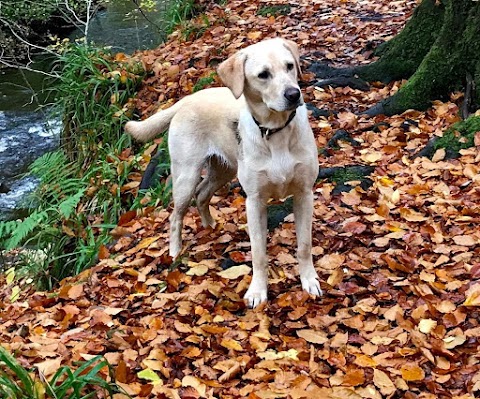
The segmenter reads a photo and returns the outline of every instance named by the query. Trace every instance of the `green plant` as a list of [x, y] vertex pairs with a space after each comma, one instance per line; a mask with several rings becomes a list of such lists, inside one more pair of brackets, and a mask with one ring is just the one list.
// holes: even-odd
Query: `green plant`
[[200, 12], [201, 6], [193, 0], [174, 0], [170, 2], [166, 10], [164, 23], [165, 31], [169, 34], [173, 32], [176, 28], [181, 23], [190, 19]]
[[105, 152], [105, 147], [113, 148], [118, 151], [130, 144], [129, 137], [123, 134], [122, 126], [129, 118], [134, 105], [130, 100], [143, 77], [143, 71], [140, 63], [119, 57], [118, 61], [107, 51], [89, 46], [85, 44], [75, 44], [68, 47], [59, 60], [61, 71], [59, 83], [56, 87], [57, 101], [62, 106], [65, 123], [64, 131], [62, 135], [62, 143], [70, 159], [74, 159], [80, 163], [90, 163], [100, 153]]
[[279, 15], [286, 15], [290, 13], [291, 9], [290, 5], [286, 4], [287, 5], [275, 5], [261, 6], [257, 11], [257, 15], [261, 16], [266, 17], [271, 15], [275, 17]]
[[114, 57], [108, 53], [84, 44], [69, 45], [62, 57], [59, 66], [61, 77], [58, 83], [57, 102], [61, 107], [65, 122], [61, 150], [40, 157], [30, 168], [30, 172], [40, 178], [40, 184], [34, 195], [29, 216], [23, 220], [0, 223], [0, 243], [3, 248], [11, 249], [21, 245], [35, 249], [45, 255], [36, 259], [22, 268], [35, 271], [36, 280], [42, 288], [49, 289], [64, 277], [78, 273], [95, 262], [98, 249], [109, 240], [109, 226], [114, 226], [120, 215], [131, 207], [133, 199], [131, 194], [122, 192], [122, 188], [129, 180], [129, 175], [137, 166], [137, 158], [123, 153], [131, 144], [129, 137], [123, 133], [123, 125], [133, 110], [132, 98], [144, 72], [138, 64], [120, 56]]
[[210, 25], [210, 22], [207, 16], [203, 14], [201, 17], [201, 21], [197, 20], [191, 20], [183, 21], [179, 26], [183, 37], [187, 40], [195, 40], [201, 37], [205, 32]]
[[194, 86], [193, 89], [193, 93], [197, 92], [197, 91], [201, 90], [215, 82], [215, 78], [216, 74], [215, 72], [212, 72], [209, 76], [200, 78]]
[[29, 24], [35, 22], [44, 22], [53, 17], [57, 17], [62, 15], [62, 13], [69, 12], [68, 7], [71, 7], [75, 13], [80, 14], [86, 10], [86, 2], [77, 0], [71, 1], [69, 2], [68, 6], [63, 2], [56, 0], [48, 0], [41, 2], [30, 0], [24, 0], [20, 1], [16, 0], [3, 0], [1, 6], [1, 17], [8, 21], [8, 22]]
[[[76, 210], [84, 195], [87, 183], [76, 177], [76, 166], [74, 162], [69, 162], [62, 150], [46, 154], [35, 161], [30, 168], [31, 173], [38, 175], [41, 181], [39, 188], [32, 199], [32, 211], [26, 219], [0, 223], [0, 244], [7, 250], [15, 248], [21, 245], [40, 249], [45, 253], [46, 257], [37, 257], [34, 263], [28, 258], [26, 264], [30, 269], [43, 272], [38, 277], [38, 282], [49, 289], [55, 281], [65, 277], [68, 262], [57, 265], [55, 259], [59, 254], [63, 254], [65, 249], [73, 238], [65, 235], [64, 230], [69, 221], [73, 221], [78, 229], [80, 222]], [[48, 269], [52, 267], [65, 271], [61, 274], [57, 275]], [[71, 227], [69, 231], [74, 231]]]
[[[121, 393], [129, 398], [128, 394], [115, 383], [113, 370], [106, 360], [99, 355], [88, 361], [84, 362], [73, 372], [69, 366], [63, 366], [48, 380], [40, 373], [27, 370], [8, 352], [0, 345], [0, 366], [3, 362], [3, 367], [0, 367], [0, 398], [11, 399], [84, 399], [97, 397], [100, 391], [106, 397], [113, 398], [114, 393]], [[103, 378], [101, 370], [107, 368], [109, 381]]]

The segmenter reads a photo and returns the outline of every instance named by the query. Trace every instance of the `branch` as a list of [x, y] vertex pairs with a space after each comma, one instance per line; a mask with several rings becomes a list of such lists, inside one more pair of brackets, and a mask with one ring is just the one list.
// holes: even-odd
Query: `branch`
[[58, 55], [53, 51], [52, 51], [45, 47], [39, 46], [29, 42], [23, 38], [16, 32], [11, 23], [3, 18], [0, 17], [0, 22], [9, 28], [11, 32], [18, 40], [26, 45], [30, 48], [34, 48], [48, 53], [52, 55]]
[[[75, 19], [79, 24], [85, 26], [86, 24], [86, 22], [79, 18], [76, 13], [75, 10], [70, 7], [68, 0], [65, 0], [64, 5], [65, 3], [65, 7]], [[92, 2], [89, 0], [87, 6], [87, 15], [88, 17], [88, 12], [89, 4]], [[69, 19], [72, 23], [74, 21], [69, 18]], [[77, 26], [75, 23], [73, 24]]]
[[52, 78], [58, 78], [59, 76], [58, 74], [54, 74], [44, 71], [38, 69], [32, 68], [27, 65], [24, 65], [15, 63], [11, 63], [3, 59], [3, 51], [0, 57], [0, 64], [1, 64], [9, 68], [19, 69], [41, 74]]

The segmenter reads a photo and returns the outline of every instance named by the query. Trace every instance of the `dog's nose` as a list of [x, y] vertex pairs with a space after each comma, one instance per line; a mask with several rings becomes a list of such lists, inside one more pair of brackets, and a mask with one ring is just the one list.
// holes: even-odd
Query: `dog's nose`
[[299, 89], [292, 87], [290, 87], [286, 89], [284, 93], [284, 97], [291, 103], [293, 104], [297, 102], [298, 102], [299, 99], [301, 94]]

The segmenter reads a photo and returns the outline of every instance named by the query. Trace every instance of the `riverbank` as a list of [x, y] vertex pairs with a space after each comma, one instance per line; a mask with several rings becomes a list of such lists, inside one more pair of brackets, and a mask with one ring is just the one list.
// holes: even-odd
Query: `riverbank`
[[[24, 214], [24, 208], [28, 200], [27, 196], [35, 187], [33, 178], [21, 178], [33, 160], [56, 147], [59, 142], [61, 126], [60, 117], [55, 116], [56, 95], [54, 89], [58, 82], [58, 78], [49, 77], [36, 71], [51, 73], [52, 64], [57, 66], [53, 74], [58, 73], [58, 56], [37, 54], [28, 69], [14, 68], [0, 68], [0, 164], [5, 167], [0, 172], [0, 221]], [[145, 49], [157, 46], [166, 35], [159, 29], [166, 7], [166, 3], [158, 1], [155, 7], [153, 2], [149, 8], [141, 9], [129, 0], [116, 0], [98, 8], [89, 24], [89, 36], [96, 45], [109, 47], [115, 52], [130, 53], [137, 49]], [[52, 24], [46, 19], [37, 29], [42, 32], [42, 40], [46, 40], [48, 28], [52, 33], [68, 34], [71, 41], [84, 34], [79, 30], [72, 31], [66, 27], [58, 30], [57, 21]], [[9, 47], [16, 54], [28, 54], [23, 47]], [[52, 44], [51, 39], [46, 42], [33, 40], [35, 45]], [[33, 16], [30, 24], [37, 25]]]

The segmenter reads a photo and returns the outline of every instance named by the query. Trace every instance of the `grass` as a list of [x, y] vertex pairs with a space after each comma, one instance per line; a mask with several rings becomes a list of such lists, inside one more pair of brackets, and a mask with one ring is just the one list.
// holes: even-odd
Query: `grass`
[[65, 366], [61, 367], [49, 380], [38, 370], [27, 370], [8, 352], [0, 345], [0, 398], [11, 399], [84, 399], [98, 397], [99, 393], [104, 397], [113, 398], [115, 393], [121, 393], [126, 397], [130, 397], [115, 382], [113, 370], [106, 360], [99, 355], [88, 361], [84, 362], [75, 370]]
[[167, 34], [169, 34], [178, 29], [185, 40], [193, 40], [197, 39], [203, 35], [210, 25], [210, 21], [206, 15], [201, 13], [205, 8], [201, 3], [194, 0], [174, 0], [168, 3], [164, 19], [162, 23]]
[[184, 22], [189, 20], [199, 13], [201, 8], [198, 3], [195, 2], [195, 0], [174, 0], [169, 3], [166, 11], [165, 18], [163, 23], [165, 30], [168, 34], [172, 33], [176, 28]]

